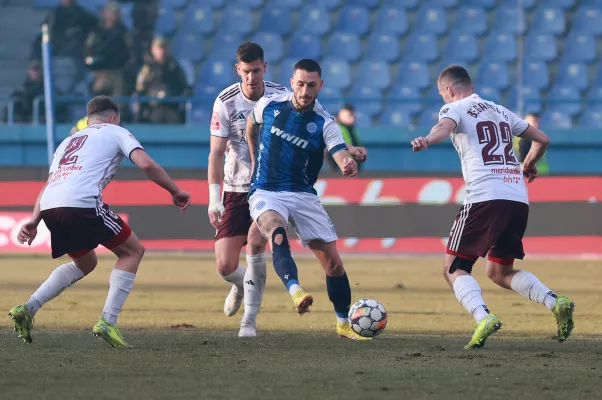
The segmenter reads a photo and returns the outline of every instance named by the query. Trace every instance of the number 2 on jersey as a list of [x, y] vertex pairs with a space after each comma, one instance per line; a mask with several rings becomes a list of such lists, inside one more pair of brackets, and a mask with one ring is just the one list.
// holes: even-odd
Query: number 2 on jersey
[[59, 166], [67, 165], [71, 165], [76, 163], [78, 159], [78, 156], [74, 154], [81, 149], [86, 141], [88, 136], [87, 135], [83, 135], [74, 138], [70, 141], [66, 148], [64, 153], [59, 162]]
[[[519, 165], [519, 163], [514, 155], [511, 129], [509, 124], [505, 122], [500, 122], [498, 131], [498, 125], [491, 121], [481, 121], [476, 126], [476, 131], [480, 144], [485, 144], [482, 150], [482, 158], [485, 165], [496, 165], [500, 164], [513, 165]], [[495, 154], [501, 143], [505, 145], [504, 150], [504, 154]]]

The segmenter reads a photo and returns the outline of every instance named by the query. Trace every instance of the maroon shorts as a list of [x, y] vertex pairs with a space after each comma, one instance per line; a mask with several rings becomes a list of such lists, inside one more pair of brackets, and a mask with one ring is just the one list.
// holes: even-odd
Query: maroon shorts
[[106, 204], [101, 207], [95, 208], [84, 208], [62, 207], [45, 210], [41, 212], [42, 219], [49, 230], [51, 234], [52, 257], [57, 258], [67, 254], [72, 258], [78, 258], [95, 249], [98, 245], [102, 245], [109, 249], [115, 248], [127, 240], [132, 232], [130, 227], [115, 213]]
[[247, 236], [249, 230], [253, 222], [250, 213], [248, 199], [248, 193], [228, 192], [224, 192], [223, 203], [225, 210], [217, 230], [215, 238], [216, 241], [223, 238], [241, 236]]
[[503, 264], [511, 264], [513, 259], [523, 259], [524, 253], [522, 241], [527, 225], [529, 210], [529, 206], [525, 203], [507, 200], [493, 200], [463, 205], [451, 229], [446, 253], [474, 261], [489, 254], [489, 260]]

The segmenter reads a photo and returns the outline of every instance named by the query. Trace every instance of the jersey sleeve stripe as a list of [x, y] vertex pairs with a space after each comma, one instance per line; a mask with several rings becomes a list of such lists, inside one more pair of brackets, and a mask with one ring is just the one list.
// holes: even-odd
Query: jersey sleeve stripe
[[338, 152], [342, 150], [346, 150], [347, 148], [347, 146], [344, 142], [333, 147], [329, 150], [330, 155], [332, 156]]
[[450, 117], [446, 117], [448, 116], [440, 118], [443, 119], [449, 119], [453, 121], [456, 125], [457, 126], [453, 129], [456, 129], [458, 125], [458, 122], [454, 119]]
[[515, 136], [520, 137], [529, 129], [530, 124], [527, 123], [527, 127], [520, 133]]

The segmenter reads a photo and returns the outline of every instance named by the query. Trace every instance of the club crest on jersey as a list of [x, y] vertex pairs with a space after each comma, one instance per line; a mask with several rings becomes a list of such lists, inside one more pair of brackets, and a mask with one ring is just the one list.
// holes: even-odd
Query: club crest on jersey
[[440, 116], [443, 116], [445, 114], [449, 111], [449, 108], [445, 108], [440, 111]]
[[313, 122], [309, 122], [306, 127], [307, 131], [311, 134], [315, 133], [317, 130], [317, 125]]
[[264, 201], [260, 201], [257, 205], [256, 208], [257, 210], [261, 210], [265, 205], [265, 202]]

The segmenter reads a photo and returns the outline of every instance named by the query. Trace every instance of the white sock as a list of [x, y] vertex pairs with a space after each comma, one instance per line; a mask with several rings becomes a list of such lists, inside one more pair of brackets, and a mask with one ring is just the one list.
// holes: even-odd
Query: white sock
[[481, 288], [475, 278], [470, 275], [463, 275], [456, 278], [453, 287], [456, 297], [467, 311], [472, 314], [477, 323], [486, 318], [489, 313], [482, 296]]
[[235, 271], [230, 274], [226, 276], [222, 276], [223, 279], [227, 282], [229, 282], [237, 286], [242, 289], [243, 287], [245, 275], [245, 269], [241, 266], [239, 265]]
[[337, 323], [340, 324], [348, 324], [349, 322], [350, 321], [346, 318], [344, 318], [337, 316], [336, 319], [337, 319]]
[[300, 285], [296, 284], [291, 284], [288, 290], [291, 296], [293, 296], [295, 292], [299, 289], [300, 289]]
[[258, 254], [256, 255], [247, 255], [246, 258], [247, 266], [244, 277], [244, 315], [242, 319], [242, 322], [254, 323], [260, 307], [262, 300], [265, 287], [266, 277], [266, 263], [265, 254]]
[[79, 268], [78, 269], [73, 261], [59, 266], [53, 271], [47, 279], [37, 290], [31, 297], [26, 304], [26, 309], [28, 314], [33, 317], [42, 306], [42, 305], [58, 296], [60, 294], [68, 287], [69, 287], [85, 276]]
[[103, 308], [102, 315], [106, 322], [111, 325], [116, 325], [119, 313], [129, 294], [133, 287], [136, 274], [118, 269], [113, 269], [109, 280], [110, 286], [105, 305]]
[[556, 303], [557, 296], [548, 288], [534, 275], [528, 271], [520, 270], [514, 276], [511, 281], [511, 286], [512, 290], [532, 301], [543, 304], [552, 311]]

